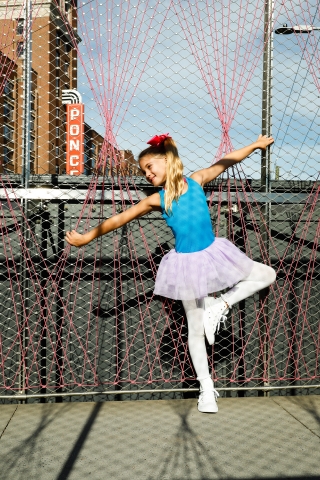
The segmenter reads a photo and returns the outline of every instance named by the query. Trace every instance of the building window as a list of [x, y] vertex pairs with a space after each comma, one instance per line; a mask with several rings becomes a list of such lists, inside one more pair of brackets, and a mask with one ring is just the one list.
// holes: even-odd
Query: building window
[[60, 51], [58, 50], [56, 50], [55, 64], [58, 69], [60, 66]]
[[36, 138], [32, 137], [30, 139], [30, 151], [33, 152], [35, 151], [35, 139]]
[[13, 90], [14, 86], [12, 81], [7, 80], [4, 87], [4, 95], [8, 96], [9, 98], [13, 98]]
[[59, 47], [60, 45], [60, 40], [61, 42], [60, 36], [60, 32], [59, 29], [56, 33], [56, 46]]
[[7, 121], [11, 122], [13, 119], [13, 112], [14, 108], [10, 103], [6, 102], [4, 102], [3, 107], [4, 105], [3, 111], [4, 117], [5, 117]]
[[33, 94], [31, 94], [31, 98], [30, 107], [31, 111], [34, 111], [35, 109], [35, 95]]
[[13, 160], [13, 150], [9, 149], [8, 147], [4, 147], [3, 152], [3, 165], [12, 164]]
[[91, 141], [90, 137], [85, 136], [84, 141], [85, 148], [90, 148], [90, 145]]
[[12, 142], [13, 140], [13, 136], [14, 130], [7, 125], [4, 125], [3, 133], [4, 137], [4, 139], [8, 142]]
[[60, 131], [59, 127], [56, 127], [56, 137], [59, 138], [60, 136]]
[[33, 131], [35, 130], [35, 118], [33, 117], [31, 117], [30, 124], [30, 130]]
[[69, 73], [69, 66], [70, 66], [69, 62], [65, 62], [63, 68], [64, 73], [67, 74]]
[[65, 53], [69, 53], [71, 51], [71, 47], [70, 44], [66, 43], [65, 44]]
[[16, 34], [21, 35], [23, 34], [24, 30], [24, 23], [25, 23], [23, 18], [19, 18], [18, 20], [17, 18], [16, 30]]
[[18, 42], [17, 45], [16, 51], [17, 57], [22, 57], [24, 54], [24, 42]]

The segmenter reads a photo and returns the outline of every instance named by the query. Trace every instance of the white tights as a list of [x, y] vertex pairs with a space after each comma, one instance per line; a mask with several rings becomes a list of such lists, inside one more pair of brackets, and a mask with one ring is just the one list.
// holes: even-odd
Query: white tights
[[[190, 300], [182, 301], [184, 309], [186, 314], [188, 326], [188, 344], [191, 358], [199, 381], [210, 378], [205, 342], [205, 336], [203, 322], [204, 304], [203, 299]], [[254, 262], [254, 266], [249, 275], [223, 295], [224, 300], [231, 306], [252, 295], [256, 292], [271, 285], [275, 281], [276, 275], [275, 271], [270, 267], [266, 265]]]

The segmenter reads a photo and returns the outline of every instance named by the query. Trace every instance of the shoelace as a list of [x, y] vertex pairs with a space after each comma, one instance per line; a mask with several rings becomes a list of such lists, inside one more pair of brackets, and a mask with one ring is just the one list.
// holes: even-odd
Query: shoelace
[[199, 401], [203, 401], [206, 394], [209, 394], [213, 392], [214, 394], [215, 399], [217, 399], [219, 397], [219, 393], [214, 389], [212, 390], [205, 390], [201, 391], [200, 389], [200, 394]]
[[[223, 328], [226, 329], [227, 314], [229, 313], [229, 309], [225, 308], [221, 311], [223, 312], [220, 317], [216, 325], [214, 330], [214, 334], [218, 333], [220, 330], [221, 323], [223, 324]], [[226, 314], [223, 314], [224, 313]]]
[[231, 308], [223, 297], [222, 294], [220, 298], [224, 301], [226, 306], [223, 312], [225, 314], [222, 314], [216, 327], [215, 332], [216, 333], [218, 333], [220, 331], [220, 327], [221, 323], [223, 324], [223, 328], [226, 329], [227, 313], [228, 315], [229, 311]]
[[[221, 323], [223, 324], [223, 328], [226, 329], [226, 324], [225, 322], [227, 321], [227, 317], [226, 315], [222, 315], [217, 325], [216, 329], [216, 333], [218, 333], [220, 331], [220, 327]], [[228, 311], [227, 312], [228, 314]]]

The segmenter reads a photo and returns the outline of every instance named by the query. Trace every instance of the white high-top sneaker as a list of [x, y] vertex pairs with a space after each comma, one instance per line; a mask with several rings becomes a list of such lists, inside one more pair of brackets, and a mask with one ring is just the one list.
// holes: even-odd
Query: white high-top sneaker
[[213, 380], [209, 377], [200, 381], [200, 395], [198, 401], [198, 411], [202, 413], [218, 413], [217, 397], [219, 397], [218, 392], [214, 389]]
[[217, 298], [208, 297], [204, 298], [204, 303], [205, 309], [203, 318], [204, 320], [204, 328], [206, 337], [210, 345], [214, 344], [215, 338], [215, 334], [219, 331], [221, 322], [225, 325], [225, 322], [227, 319], [226, 315], [228, 314], [230, 308], [227, 302], [223, 300], [222, 296]]

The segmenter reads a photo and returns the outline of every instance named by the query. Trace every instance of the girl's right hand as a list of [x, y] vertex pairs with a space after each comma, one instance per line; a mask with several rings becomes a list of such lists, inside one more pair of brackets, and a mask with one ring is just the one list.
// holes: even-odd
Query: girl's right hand
[[79, 248], [89, 243], [91, 241], [90, 240], [86, 234], [82, 234], [84, 235], [78, 233], [74, 230], [70, 231], [72, 232], [67, 231], [66, 233], [65, 240], [71, 245], [75, 246]]
[[268, 146], [273, 143], [274, 143], [274, 141], [273, 137], [269, 137], [265, 135], [260, 134], [256, 142], [257, 144], [257, 148], [259, 148], [262, 150], [266, 150], [267, 146]]

